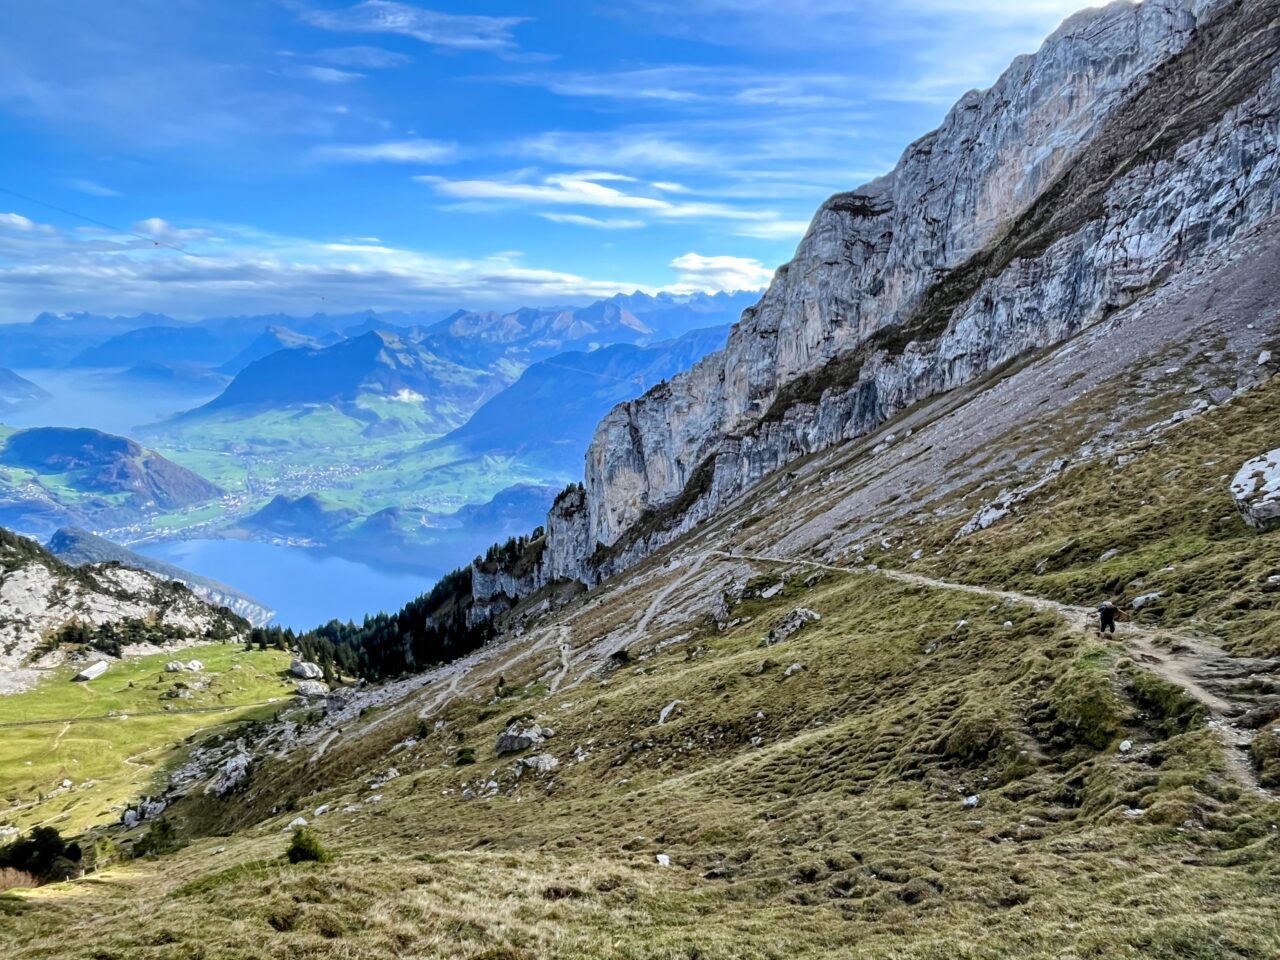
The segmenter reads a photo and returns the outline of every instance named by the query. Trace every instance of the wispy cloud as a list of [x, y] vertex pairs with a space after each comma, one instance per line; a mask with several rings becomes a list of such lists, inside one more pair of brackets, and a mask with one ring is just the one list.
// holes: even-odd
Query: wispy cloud
[[156, 309], [181, 318], [226, 312], [381, 309], [438, 306], [512, 307], [524, 304], [579, 302], [634, 290], [683, 292], [754, 288], [769, 274], [754, 260], [689, 253], [673, 260], [668, 283], [645, 283], [630, 279], [603, 279], [527, 264], [517, 251], [499, 251], [479, 257], [447, 256], [401, 247], [369, 237], [319, 240], [283, 236], [242, 225], [178, 225], [161, 218], [147, 218], [134, 225], [135, 232], [188, 244], [185, 253], [134, 235], [94, 228], [65, 232], [14, 213], [0, 214], [0, 319], [19, 320], [43, 309], [121, 312]]
[[363, 78], [365, 74], [333, 67], [312, 65], [303, 65], [288, 68], [287, 73], [291, 76], [306, 79], [328, 84], [344, 84]]
[[300, 18], [309, 25], [334, 32], [393, 34], [408, 36], [434, 47], [444, 49], [497, 52], [514, 49], [516, 44], [513, 34], [514, 28], [528, 19], [523, 17], [496, 17], [477, 15], [458, 15], [387, 0], [364, 0], [346, 9], [333, 11], [312, 9], [301, 4], [294, 4]]
[[326, 145], [315, 148], [312, 152], [313, 157], [320, 160], [345, 162], [372, 163], [378, 162], [436, 164], [453, 162], [459, 156], [459, 150], [457, 144], [425, 139], [413, 139], [365, 144], [344, 144]]
[[107, 198], [114, 198], [122, 196], [120, 192], [90, 179], [78, 178], [70, 178], [64, 182], [67, 187], [78, 192], [93, 196]]
[[509, 144], [504, 150], [515, 155], [556, 163], [569, 163], [599, 166], [615, 165], [630, 168], [654, 169], [691, 168], [713, 168], [723, 163], [723, 156], [711, 146], [691, 144], [674, 137], [630, 129], [584, 132], [550, 131]]
[[322, 49], [314, 54], [316, 58], [340, 67], [349, 67], [363, 69], [388, 69], [404, 65], [411, 62], [411, 58], [404, 54], [376, 47], [358, 45], [346, 47]]
[[551, 222], [609, 230], [636, 229], [646, 226], [645, 221], [637, 219], [615, 218], [598, 218], [580, 214], [541, 212], [539, 216]]
[[[631, 177], [613, 173], [589, 171], [549, 175], [534, 181], [519, 179], [479, 179], [455, 180], [434, 176], [420, 176], [414, 179], [429, 185], [440, 195], [463, 200], [496, 200], [526, 203], [611, 208], [639, 211], [666, 220], [712, 219], [769, 221], [777, 217], [773, 212], [710, 202], [690, 200], [674, 201], [639, 191], [643, 184]], [[632, 189], [624, 190], [615, 184], [625, 184]]]
[[736, 227], [734, 233], [738, 236], [772, 240], [793, 238], [798, 240], [808, 230], [809, 222], [802, 220], [777, 220], [770, 222], [746, 224]]

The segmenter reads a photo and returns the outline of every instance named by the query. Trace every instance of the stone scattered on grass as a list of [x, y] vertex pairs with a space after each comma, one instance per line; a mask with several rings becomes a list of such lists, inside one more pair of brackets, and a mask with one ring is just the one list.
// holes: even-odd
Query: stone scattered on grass
[[1126, 739], [1121, 742], [1118, 747], [1118, 752], [1122, 754], [1128, 754], [1133, 749], [1133, 745], [1132, 741]]
[[659, 725], [664, 724], [675, 710], [685, 702], [681, 700], [674, 700], [660, 710], [658, 721]]
[[495, 750], [499, 755], [507, 753], [516, 752], [540, 746], [551, 733], [536, 722], [524, 722], [516, 721], [509, 726], [498, 736], [495, 746]]
[[656, 861], [659, 866], [666, 867], [670, 866], [671, 862], [669, 855], [660, 853], [656, 855]]
[[980, 804], [980, 795], [975, 794], [964, 797], [961, 802], [963, 808], [968, 809], [977, 808]]
[[772, 629], [765, 639], [765, 645], [770, 646], [786, 640], [802, 629], [806, 624], [822, 620], [820, 614], [808, 608], [798, 607], [791, 612]]

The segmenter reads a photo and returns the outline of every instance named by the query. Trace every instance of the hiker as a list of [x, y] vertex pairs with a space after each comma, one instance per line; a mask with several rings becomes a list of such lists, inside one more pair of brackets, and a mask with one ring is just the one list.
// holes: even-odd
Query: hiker
[[1099, 618], [1099, 626], [1098, 631], [1100, 638], [1105, 632], [1109, 631], [1114, 638], [1115, 634], [1115, 627], [1118, 608], [1112, 601], [1106, 600], [1096, 608]]

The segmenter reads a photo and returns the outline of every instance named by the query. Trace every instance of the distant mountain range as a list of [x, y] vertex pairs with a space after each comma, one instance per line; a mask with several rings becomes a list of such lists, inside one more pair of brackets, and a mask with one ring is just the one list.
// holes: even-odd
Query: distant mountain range
[[676, 339], [647, 346], [617, 344], [593, 351], [564, 353], [529, 366], [515, 383], [483, 404], [462, 426], [431, 444], [435, 447], [455, 447], [473, 454], [516, 454], [533, 451], [544, 463], [577, 472], [597, 422], [617, 403], [637, 396], [725, 345], [730, 325], [690, 332]]

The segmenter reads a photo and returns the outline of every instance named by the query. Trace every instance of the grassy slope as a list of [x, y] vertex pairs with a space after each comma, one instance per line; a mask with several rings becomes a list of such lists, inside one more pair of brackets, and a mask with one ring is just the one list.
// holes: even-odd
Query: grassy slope
[[[606, 680], [547, 696], [540, 663], [504, 671], [512, 697], [466, 699], [444, 711], [441, 731], [408, 715], [311, 764], [260, 770], [254, 791], [223, 805], [187, 807], [179, 822], [214, 830], [267, 820], [163, 859], [107, 871], [89, 883], [42, 889], [13, 907], [17, 956], [203, 957], [822, 957], [1270, 957], [1280, 948], [1276, 817], [1226, 779], [1213, 734], [1139, 702], [1119, 650], [1073, 634], [1052, 617], [970, 596], [904, 587], [876, 577], [831, 574], [807, 589], [796, 576], [780, 598], [746, 601], [734, 614], [753, 618], [724, 634], [695, 623], [693, 636], [622, 668]], [[508, 717], [532, 713], [557, 729], [547, 747], [565, 763], [551, 778], [517, 777], [492, 746]], [[303, 810], [339, 855], [329, 866], [286, 868], [279, 863], [292, 810]], [[774, 648], [760, 646], [766, 628], [799, 602], [823, 613], [823, 620]], [[462, 787], [491, 780], [500, 785], [493, 799], [462, 799]], [[315, 805], [364, 802], [359, 813], [312, 815]], [[366, 782], [393, 765], [403, 775], [373, 792]], [[426, 735], [416, 748], [389, 754], [390, 745], [413, 733]], [[453, 766], [458, 746], [475, 749], [476, 765]], [[656, 723], [661, 707], [684, 700], [665, 725]], [[1139, 745], [1126, 757], [1114, 750], [1121, 736]], [[983, 799], [976, 811], [959, 802], [974, 791]]]
[[[1243, 462], [1280, 444], [1280, 383], [1272, 381], [1262, 388], [1127, 449], [1119, 456], [1074, 465], [1035, 493], [1003, 521], [959, 541], [952, 541], [968, 513], [950, 522], [900, 531], [894, 550], [875, 556], [882, 561], [964, 582], [995, 585], [1077, 604], [1093, 604], [1109, 596], [1127, 608], [1138, 595], [1162, 593], [1131, 617], [1144, 624], [1191, 627], [1217, 639], [1234, 652], [1266, 656], [1280, 656], [1280, 637], [1274, 628], [1280, 588], [1267, 580], [1280, 572], [1280, 535], [1259, 535], [1240, 521], [1230, 496], [1229, 481]], [[1049, 442], [1052, 437], [1023, 437], [1021, 443]], [[925, 555], [914, 563], [905, 555], [922, 548]], [[1088, 413], [1068, 409], [1063, 419]]]
[[[306, 755], [260, 767], [248, 792], [223, 803], [195, 802], [173, 812], [194, 846], [162, 860], [114, 868], [87, 882], [42, 889], [10, 903], [16, 956], [202, 957], [568, 957], [1267, 958], [1280, 954], [1280, 806], [1244, 792], [1226, 772], [1221, 745], [1183, 696], [1126, 658], [1121, 644], [1085, 636], [1052, 616], [970, 595], [909, 587], [869, 574], [828, 574], [807, 588], [803, 569], [774, 600], [746, 600], [733, 614], [753, 618], [722, 635], [694, 613], [678, 621], [678, 590], [627, 664], [607, 678], [548, 694], [558, 659], [553, 633], [535, 631], [489, 666], [489, 677], [428, 722], [374, 711], [312, 765]], [[1075, 602], [1163, 589], [1167, 597], [1140, 618], [1220, 638], [1238, 650], [1275, 651], [1268, 575], [1280, 571], [1280, 535], [1254, 535], [1233, 516], [1226, 481], [1241, 460], [1277, 445], [1278, 383], [1157, 437], [1132, 459], [1074, 466], [987, 531], [950, 543], [981, 497], [960, 490], [965, 509], [918, 514], [868, 559]], [[574, 648], [624, 627], [682, 575], [657, 559], [570, 608]], [[551, 777], [514, 776], [511, 757], [494, 756], [494, 739], [509, 718], [526, 712], [557, 728], [547, 747], [563, 764]], [[1073, 449], [1087, 434], [1093, 397], [998, 447]], [[338, 857], [324, 866], [284, 867], [285, 824], [302, 810]], [[761, 647], [767, 628], [800, 603], [824, 616], [781, 646]], [[822, 506], [821, 496], [792, 498], [785, 510], [799, 513]], [[368, 783], [393, 765], [402, 775], [375, 790]], [[742, 564], [707, 567], [726, 584]], [[363, 808], [313, 816], [321, 802]], [[474, 750], [475, 765], [454, 766], [460, 746]], [[663, 725], [657, 713], [673, 700], [685, 701]], [[421, 738], [411, 750], [390, 750], [409, 735]], [[982, 797], [976, 811], [960, 805], [969, 792]], [[492, 697], [498, 673], [509, 695]], [[761, 585], [780, 575], [760, 568]]]
[[[113, 809], [148, 792], [158, 773], [176, 760], [180, 743], [187, 737], [246, 719], [268, 716], [277, 708], [260, 705], [269, 699], [290, 697], [293, 684], [283, 678], [289, 658], [278, 651], [245, 653], [239, 644], [190, 647], [184, 650], [141, 657], [114, 664], [105, 676], [88, 683], [72, 683], [76, 667], [61, 668], [32, 691], [0, 698], [0, 724], [40, 720], [75, 720], [28, 726], [4, 727], [0, 732], [0, 796], [11, 809], [3, 813], [4, 820], [21, 828], [46, 823], [73, 832], [119, 816]], [[208, 690], [195, 690], [191, 699], [164, 699], [161, 695], [179, 681], [190, 684], [200, 678], [212, 678]], [[206, 669], [200, 673], [164, 674], [164, 663], [175, 658], [202, 660]], [[141, 714], [167, 710], [186, 710], [198, 707], [227, 707], [226, 712]], [[64, 778], [74, 781], [72, 790], [54, 792]], [[101, 719], [112, 710], [129, 718]]]

